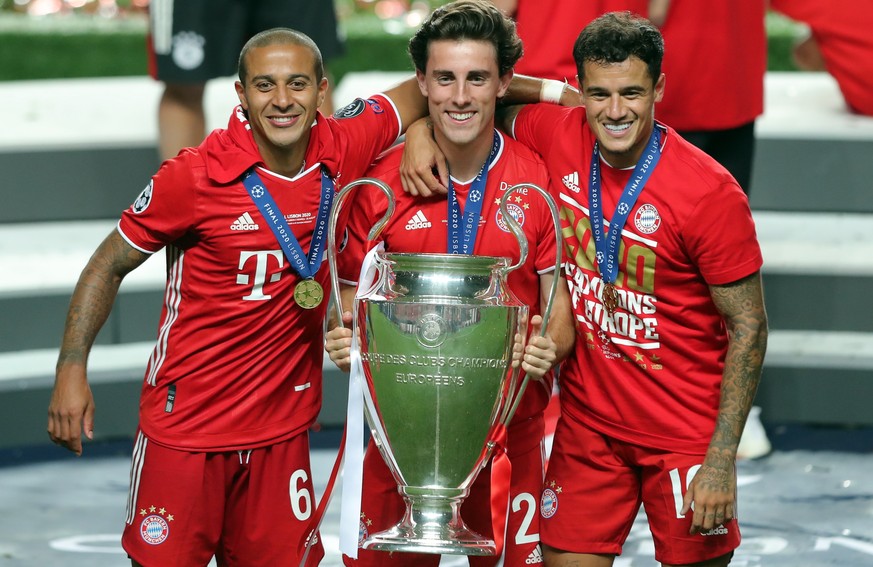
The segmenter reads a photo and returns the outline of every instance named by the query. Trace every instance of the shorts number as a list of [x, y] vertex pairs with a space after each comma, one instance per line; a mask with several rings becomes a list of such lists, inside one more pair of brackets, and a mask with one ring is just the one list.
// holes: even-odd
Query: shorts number
[[[676, 518], [681, 519], [685, 517], [681, 512], [683, 504], [683, 495], [690, 485], [695, 475], [702, 465], [698, 464], [689, 468], [686, 477], [683, 491], [681, 480], [681, 474], [679, 469], [672, 469], [669, 471], [676, 510]], [[691, 508], [693, 511], [693, 502]]]
[[515, 537], [515, 544], [520, 545], [539, 541], [539, 533], [530, 534], [528, 532], [537, 509], [537, 504], [531, 493], [520, 493], [512, 500], [512, 511], [517, 512], [521, 510], [522, 504], [527, 504], [527, 509]]
[[312, 497], [305, 484], [309, 479], [306, 471], [302, 469], [297, 469], [291, 476], [289, 482], [289, 492], [291, 508], [296, 518], [301, 521], [306, 520], [311, 516], [311, 509]]

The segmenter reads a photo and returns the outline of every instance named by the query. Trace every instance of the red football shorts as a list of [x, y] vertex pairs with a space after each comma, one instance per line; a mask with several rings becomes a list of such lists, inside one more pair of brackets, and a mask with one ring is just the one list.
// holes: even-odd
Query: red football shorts
[[542, 543], [565, 552], [593, 554], [620, 554], [640, 507], [644, 505], [655, 546], [655, 557], [659, 562], [671, 564], [693, 563], [725, 555], [735, 549], [740, 544], [740, 534], [736, 518], [704, 535], [689, 535], [692, 513], [680, 514], [684, 492], [703, 460], [704, 455], [676, 454], [628, 443], [604, 436], [564, 414], [558, 422], [540, 504], [540, 526]]
[[[145, 567], [187, 567], [207, 564], [214, 554], [223, 566], [272, 567], [278, 565], [300, 565], [300, 550], [296, 548], [307, 527], [315, 506], [309, 459], [308, 434], [302, 434], [281, 443], [251, 450], [206, 453], [174, 450], [149, 441], [140, 431], [134, 447], [127, 518], [121, 543], [129, 556]], [[318, 540], [309, 552], [307, 565], [316, 566], [325, 553]]]
[[[539, 415], [517, 425], [513, 424], [509, 431], [509, 455], [512, 466], [507, 523], [504, 542], [503, 567], [525, 567], [543, 562], [539, 545], [539, 519], [537, 499], [542, 487], [544, 462], [543, 443], [543, 417]], [[402, 518], [405, 506], [396, 484], [374, 443], [371, 441], [365, 454], [362, 498], [361, 541], [367, 536], [392, 527]], [[461, 517], [470, 529], [489, 538], [493, 538], [490, 502], [491, 490], [491, 462], [476, 478], [461, 508]], [[357, 561], [343, 555], [344, 564], [350, 567], [436, 567], [440, 560], [440, 555], [380, 551], [359, 549]], [[490, 567], [498, 564], [499, 557], [469, 556], [469, 562], [472, 567]]]

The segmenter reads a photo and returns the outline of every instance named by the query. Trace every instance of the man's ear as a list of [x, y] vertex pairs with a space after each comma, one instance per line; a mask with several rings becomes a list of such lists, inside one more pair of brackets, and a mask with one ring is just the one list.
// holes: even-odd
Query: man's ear
[[575, 75], [575, 80], [578, 87], [579, 91], [580, 100], [582, 101], [582, 105], [584, 106], [585, 100], [585, 93], [582, 86], [582, 80], [580, 79], [580, 75], [576, 74], [578, 75]]
[[245, 93], [245, 88], [240, 81], [235, 81], [235, 89], [237, 93], [239, 101], [243, 108], [246, 112], [248, 109], [247, 99]]
[[426, 78], [424, 72], [420, 71], [421, 70], [416, 70], [416, 77], [420, 91], [423, 97], [428, 97], [427, 91], [427, 87]]
[[511, 69], [507, 72], [499, 77], [500, 84], [497, 95], [497, 98], [502, 98], [506, 93], [508, 89], [514, 73]]
[[659, 103], [662, 99], [665, 91], [666, 75], [662, 72], [659, 78], [654, 87], [654, 101]]
[[322, 77], [321, 81], [320, 81], [318, 86], [317, 107], [321, 107], [324, 102], [326, 98], [329, 82], [326, 77]]

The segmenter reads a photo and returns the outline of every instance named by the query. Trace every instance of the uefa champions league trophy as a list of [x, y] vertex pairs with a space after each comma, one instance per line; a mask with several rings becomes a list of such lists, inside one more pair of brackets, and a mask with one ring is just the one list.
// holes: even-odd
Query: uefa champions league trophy
[[[506, 275], [524, 264], [529, 247], [520, 226], [505, 208], [509, 194], [523, 186], [535, 188], [546, 198], [552, 211], [558, 248], [556, 270], [560, 260], [560, 231], [556, 208], [551, 198], [539, 187], [523, 183], [507, 190], [501, 202], [502, 216], [520, 244], [520, 260], [513, 265], [505, 258], [451, 254], [410, 254], [377, 252], [375, 259], [377, 277], [367, 289], [359, 289], [353, 310], [353, 330], [366, 381], [364, 386], [365, 412], [374, 441], [397, 483], [406, 505], [404, 517], [392, 529], [367, 536], [361, 546], [365, 549], [442, 554], [495, 555], [496, 542], [467, 528], [458, 511], [479, 471], [484, 467], [493, 452], [496, 427], [509, 424], [528, 380], [518, 383], [519, 369], [511, 367], [516, 335], [526, 335], [528, 308], [513, 295], [506, 283]], [[347, 185], [336, 197], [328, 226], [328, 253], [335, 306], [342, 313], [336, 270], [335, 233], [338, 214], [348, 192], [358, 185], [374, 185], [388, 197], [389, 210], [370, 231], [369, 240], [375, 240], [394, 211], [394, 192], [382, 181], [364, 177]], [[544, 331], [559, 277], [556, 273], [544, 316]]]

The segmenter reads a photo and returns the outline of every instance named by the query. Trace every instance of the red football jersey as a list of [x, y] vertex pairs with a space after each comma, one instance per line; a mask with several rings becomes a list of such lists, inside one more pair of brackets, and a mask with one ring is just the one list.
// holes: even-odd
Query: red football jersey
[[118, 230], [133, 247], [150, 254], [167, 245], [168, 277], [157, 342], [147, 367], [140, 403], [140, 426], [149, 439], [180, 450], [217, 451], [257, 447], [287, 439], [311, 426], [321, 406], [323, 346], [322, 327], [330, 285], [326, 258], [314, 278], [324, 287], [325, 299], [316, 309], [303, 309], [295, 303], [292, 292], [301, 279], [290, 264], [266, 220], [241, 182], [241, 175], [254, 165], [305, 253], [309, 252], [319, 204], [324, 166], [338, 188], [360, 176], [375, 157], [399, 137], [399, 114], [388, 97], [379, 96], [357, 101], [342, 111], [343, 119], [319, 115], [312, 129], [303, 172], [290, 179], [265, 170], [241, 106], [234, 111], [226, 130], [215, 130], [199, 147], [187, 150], [163, 165], [137, 200], [121, 217]]
[[763, 113], [764, 97], [764, 80], [767, 52], [765, 24], [765, 0], [720, 0], [704, 2], [697, 0], [672, 0], [662, 30], [665, 46], [662, 70], [667, 77], [663, 100], [656, 105], [656, 119], [680, 131], [712, 130], [734, 128], [750, 122]]
[[[763, 263], [747, 198], [727, 171], [711, 158], [681, 138], [673, 129], [659, 126], [662, 133], [662, 157], [631, 210], [621, 234], [617, 286], [620, 304], [612, 317], [605, 312], [600, 298], [603, 286], [596, 262], [589, 212], [588, 177], [595, 138], [586, 123], [585, 109], [540, 104], [528, 106], [520, 112], [513, 127], [516, 138], [540, 152], [552, 176], [552, 190], [560, 201], [566, 261], [564, 273], [570, 287], [577, 332], [574, 354], [565, 362], [561, 375], [561, 409], [603, 433], [634, 443], [675, 451], [705, 452], [715, 425], [724, 359], [728, 343], [725, 326], [712, 301], [708, 286], [733, 282], [756, 272]], [[605, 222], [609, 222], [632, 170], [618, 170], [602, 164], [602, 199]]]
[[[425, 198], [409, 195], [401, 189], [399, 169], [403, 146], [398, 146], [385, 154], [366, 175], [385, 181], [393, 189], [396, 201], [395, 212], [380, 236], [388, 252], [448, 253], [448, 209], [446, 197], [441, 195]], [[499, 135], [501, 147], [489, 169], [474, 251], [476, 255], [509, 257], [514, 264], [520, 257], [518, 242], [502, 219], [499, 202], [506, 190], [519, 183], [533, 183], [547, 191], [549, 179], [545, 166], [538, 156], [515, 141]], [[542, 196], [533, 189], [523, 188], [513, 193], [507, 207], [522, 226], [528, 241], [529, 251], [525, 264], [508, 275], [507, 283], [518, 299], [529, 306], [531, 316], [540, 313], [540, 294], [539, 275], [555, 270], [556, 253], [554, 224], [548, 206]], [[367, 188], [357, 195], [349, 219], [349, 243], [340, 255], [339, 276], [345, 283], [356, 284], [363, 258], [369, 246], [365, 241], [368, 233], [387, 208], [386, 197], [376, 189]], [[551, 373], [546, 381], [530, 383], [513, 421], [519, 421], [541, 412], [547, 405], [551, 391]], [[473, 180], [453, 180], [456, 194], [463, 210]]]

